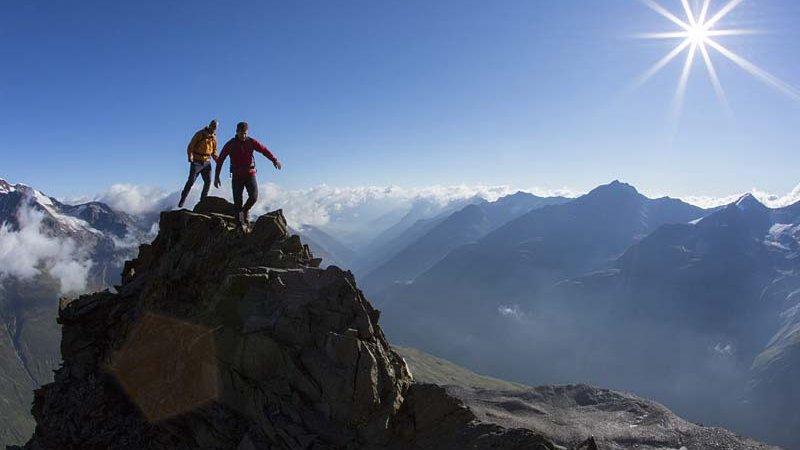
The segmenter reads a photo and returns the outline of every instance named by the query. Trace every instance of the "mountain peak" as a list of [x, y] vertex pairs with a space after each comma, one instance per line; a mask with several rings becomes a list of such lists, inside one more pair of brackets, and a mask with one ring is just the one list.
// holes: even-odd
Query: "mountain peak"
[[633, 186], [627, 183], [621, 182], [619, 180], [615, 180], [610, 183], [599, 186], [590, 191], [585, 197], [590, 198], [621, 198], [644, 197]]
[[745, 211], [753, 209], [760, 210], [768, 209], [765, 205], [760, 202], [754, 195], [750, 193], [746, 193], [737, 200], [734, 204], [741, 210]]
[[499, 203], [519, 201], [519, 200], [526, 199], [538, 198], [536, 195], [526, 192], [520, 190], [512, 194], [509, 194], [499, 198], [495, 201]]

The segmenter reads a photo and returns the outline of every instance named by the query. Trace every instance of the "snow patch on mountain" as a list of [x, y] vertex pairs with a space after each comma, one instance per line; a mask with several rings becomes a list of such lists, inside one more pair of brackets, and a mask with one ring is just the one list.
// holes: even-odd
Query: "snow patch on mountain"
[[800, 224], [784, 224], [778, 223], [771, 226], [764, 240], [764, 245], [770, 248], [786, 251], [791, 251], [800, 247]]
[[5, 194], [13, 192], [16, 190], [13, 185], [12, 185], [6, 181], [1, 178], [0, 179], [0, 194]]

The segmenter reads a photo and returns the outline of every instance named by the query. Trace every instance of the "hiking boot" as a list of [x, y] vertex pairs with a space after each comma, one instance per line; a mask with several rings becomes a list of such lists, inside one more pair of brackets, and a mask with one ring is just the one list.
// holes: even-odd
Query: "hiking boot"
[[245, 224], [249, 224], [250, 220], [249, 210], [243, 210], [243, 220]]
[[178, 208], [183, 208], [185, 203], [186, 199], [185, 197], [181, 197], [181, 198], [178, 204]]

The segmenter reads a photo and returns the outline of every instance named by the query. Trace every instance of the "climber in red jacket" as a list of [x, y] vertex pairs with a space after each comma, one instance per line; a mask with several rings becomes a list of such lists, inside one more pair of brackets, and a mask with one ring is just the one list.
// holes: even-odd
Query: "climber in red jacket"
[[[239, 122], [236, 128], [236, 136], [228, 141], [224, 146], [217, 160], [214, 185], [217, 189], [221, 186], [220, 173], [224, 162], [229, 155], [231, 159], [230, 170], [232, 177], [232, 188], [237, 217], [240, 223], [247, 224], [249, 220], [249, 211], [256, 202], [258, 197], [258, 185], [256, 179], [256, 171], [253, 151], [259, 152], [271, 161], [276, 169], [280, 170], [282, 167], [280, 161], [270, 152], [268, 148], [252, 137], [248, 137], [248, 124], [244, 122]], [[246, 188], [248, 196], [246, 203], [242, 204], [243, 192]]]

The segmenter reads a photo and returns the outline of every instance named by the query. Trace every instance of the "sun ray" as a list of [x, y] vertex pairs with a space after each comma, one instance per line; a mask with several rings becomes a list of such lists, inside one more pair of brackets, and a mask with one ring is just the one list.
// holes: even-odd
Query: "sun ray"
[[676, 122], [679, 118], [681, 113], [689, 77], [698, 45], [697, 43], [693, 42], [686, 58], [674, 99], [673, 108], [673, 117]]
[[700, 48], [701, 54], [706, 66], [708, 74], [714, 88], [717, 98], [727, 114], [732, 118], [732, 108], [731, 108], [724, 90], [719, 79], [705, 43], [701, 43]]
[[800, 91], [750, 62], [721, 45], [710, 39], [706, 42], [718, 52], [736, 64], [741, 68], [763, 82], [796, 100], [800, 100]]
[[744, 0], [732, 0], [724, 6], [713, 16], [705, 22], [702, 25], [705, 30], [709, 30], [711, 28], [721, 19], [742, 2]]
[[684, 9], [689, 20], [689, 24], [690, 24], [692, 28], [697, 26], [697, 22], [696, 22], [690, 5], [688, 0], [682, 0], [681, 2]]
[[704, 2], [701, 8], [701, 11], [698, 17], [697, 23], [702, 24], [703, 24], [707, 16], [708, 11], [710, 4], [710, 0], [704, 0]]
[[653, 0], [639, 0], [644, 4], [656, 12], [683, 28], [687, 30], [691, 28], [688, 24], [678, 18]]
[[761, 34], [764, 32], [759, 30], [753, 29], [725, 29], [721, 30], [708, 30], [703, 34], [708, 37], [727, 36], [752, 35]]
[[685, 48], [691, 44], [691, 39], [685, 39], [681, 44], [675, 47], [672, 51], [652, 66], [641, 76], [638, 79], [634, 84], [633, 89], [635, 89], [641, 86], [645, 83], [654, 75], [682, 52]]
[[667, 32], [645, 33], [635, 34], [631, 36], [635, 38], [648, 39], [667, 39], [684, 38], [688, 37], [688, 32], [684, 31], [677, 32]]

